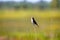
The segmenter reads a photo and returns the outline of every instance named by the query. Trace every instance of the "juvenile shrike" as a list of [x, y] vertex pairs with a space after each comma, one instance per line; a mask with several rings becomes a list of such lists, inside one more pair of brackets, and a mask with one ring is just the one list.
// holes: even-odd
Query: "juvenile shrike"
[[31, 20], [32, 24], [38, 25], [36, 26], [39, 27], [39, 26], [34, 18], [35, 17], [31, 17]]

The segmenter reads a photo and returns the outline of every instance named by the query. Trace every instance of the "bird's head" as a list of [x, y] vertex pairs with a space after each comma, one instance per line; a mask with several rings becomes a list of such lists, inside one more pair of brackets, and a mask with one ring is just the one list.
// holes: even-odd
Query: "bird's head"
[[33, 15], [31, 18], [34, 19]]

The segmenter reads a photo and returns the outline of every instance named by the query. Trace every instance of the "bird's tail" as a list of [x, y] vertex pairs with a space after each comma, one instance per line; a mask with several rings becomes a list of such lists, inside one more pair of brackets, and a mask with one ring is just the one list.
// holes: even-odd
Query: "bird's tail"
[[36, 26], [39, 27], [39, 25]]

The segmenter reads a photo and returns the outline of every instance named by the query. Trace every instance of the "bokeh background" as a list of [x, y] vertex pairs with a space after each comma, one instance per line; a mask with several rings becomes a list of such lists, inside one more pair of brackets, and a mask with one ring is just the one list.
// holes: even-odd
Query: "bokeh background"
[[[0, 0], [0, 40], [60, 40], [60, 0]], [[31, 17], [33, 16], [34, 17], [39, 25], [39, 28], [36, 28], [36, 33], [34, 30], [35, 24], [34, 26], [31, 22]]]

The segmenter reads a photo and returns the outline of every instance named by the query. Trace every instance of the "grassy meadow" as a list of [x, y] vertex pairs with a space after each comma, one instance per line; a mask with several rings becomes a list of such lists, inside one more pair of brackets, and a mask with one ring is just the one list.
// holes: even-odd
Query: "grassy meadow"
[[[0, 10], [0, 36], [2, 36], [7, 38], [8, 36], [8, 39], [13, 40], [60, 40], [60, 35], [59, 37], [60, 33], [60, 11], [58, 10], [42, 10], [44, 11], [40, 10], [11, 10], [5, 9], [7, 10]], [[34, 17], [39, 25], [39, 28], [38, 28], [30, 22], [31, 20], [32, 15]], [[34, 31], [34, 27], [36, 27], [36, 32]]]

